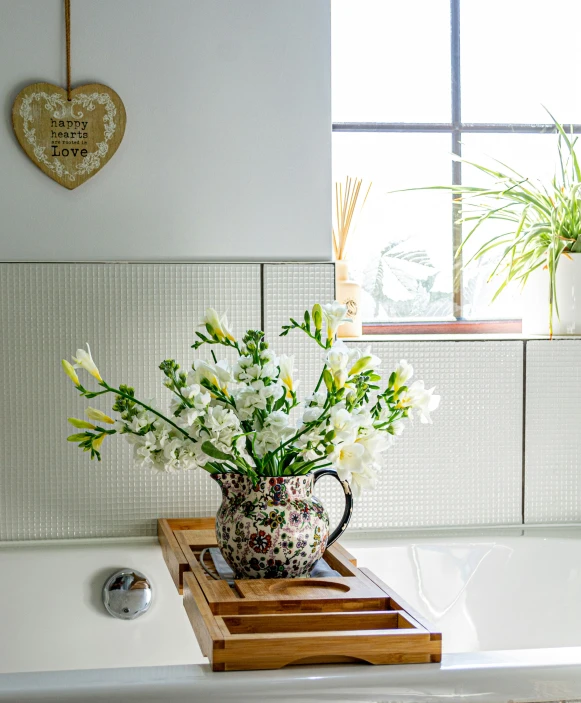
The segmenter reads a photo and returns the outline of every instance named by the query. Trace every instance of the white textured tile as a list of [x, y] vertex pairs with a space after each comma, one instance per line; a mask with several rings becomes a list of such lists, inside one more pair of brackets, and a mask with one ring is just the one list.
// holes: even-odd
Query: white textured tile
[[275, 350], [279, 353], [293, 354], [302, 384], [301, 392], [312, 391], [322, 368], [321, 363], [324, 353], [318, 345], [299, 330], [293, 330], [286, 337], [280, 338], [281, 326], [288, 323], [291, 316], [301, 322], [305, 309], [310, 310], [315, 303], [323, 303], [333, 302], [335, 294], [334, 264], [266, 264], [264, 268], [264, 307], [265, 331]]
[[[66, 416], [82, 416], [87, 403], [78, 396], [59, 364], [88, 340], [103, 376], [115, 384], [129, 382], [144, 397], [155, 397], [164, 404], [169, 398], [157, 366], [164, 358], [175, 358], [186, 367], [191, 363], [195, 328], [208, 304], [228, 312], [234, 331], [241, 334], [248, 326], [260, 326], [260, 265], [80, 264], [1, 264], [0, 269], [0, 376], [1, 380], [0, 417], [3, 438], [0, 444], [0, 540], [6, 540], [154, 534], [157, 516], [207, 515], [215, 512], [220, 492], [205, 472], [166, 475], [134, 467], [127, 442], [116, 436], [103, 445], [103, 462], [92, 462], [65, 438], [71, 431]], [[109, 397], [95, 399], [92, 404], [106, 411], [112, 406]]]
[[[405, 357], [414, 365], [417, 377], [436, 387], [442, 398], [441, 408], [434, 415], [434, 425], [412, 424], [385, 456], [383, 472], [376, 490], [357, 500], [351, 528], [369, 528], [520, 523], [521, 519], [522, 480], [522, 410], [523, 344], [519, 342], [373, 342], [373, 352], [382, 358], [387, 369]], [[274, 337], [290, 316], [300, 318], [305, 308], [334, 297], [333, 268], [329, 265], [265, 265], [264, 293], [266, 330], [277, 350], [295, 354], [302, 385], [298, 391], [301, 397], [312, 391], [321, 369], [322, 352], [313, 342], [296, 330], [277, 342]], [[335, 520], [340, 516], [342, 505], [341, 491], [335, 482], [326, 479], [319, 484], [317, 493]]]
[[[384, 369], [391, 369], [403, 358], [413, 365], [416, 378], [425, 380], [428, 388], [434, 386], [441, 397], [441, 406], [433, 415], [433, 424], [409, 423], [404, 433], [384, 455], [382, 473], [375, 489], [356, 500], [351, 528], [361, 528], [507, 524], [521, 522], [523, 344], [519, 342], [407, 342], [373, 342], [372, 352], [382, 359]], [[326, 486], [318, 493], [334, 517], [338, 517], [341, 504], [337, 491]]]
[[581, 404], [581, 340], [539, 340], [527, 342], [526, 404], [527, 408], [526, 426], [525, 481], [525, 523], [539, 523], [581, 521], [581, 433], [579, 429], [579, 416]]

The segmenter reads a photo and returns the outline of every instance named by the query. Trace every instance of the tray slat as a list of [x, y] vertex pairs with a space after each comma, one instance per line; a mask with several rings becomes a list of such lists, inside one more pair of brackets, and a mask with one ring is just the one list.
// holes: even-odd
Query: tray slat
[[363, 662], [374, 664], [424, 663], [441, 661], [441, 634], [368, 569], [357, 568], [355, 559], [340, 545], [335, 544], [325, 553], [325, 561], [342, 576], [329, 578], [235, 580], [233, 588], [224, 580], [213, 580], [200, 565], [199, 556], [204, 547], [217, 547], [212, 518], [158, 520], [158, 534], [164, 557], [176, 586], [184, 595], [184, 605], [204, 655], [210, 659], [213, 671], [271, 669], [300, 664]]

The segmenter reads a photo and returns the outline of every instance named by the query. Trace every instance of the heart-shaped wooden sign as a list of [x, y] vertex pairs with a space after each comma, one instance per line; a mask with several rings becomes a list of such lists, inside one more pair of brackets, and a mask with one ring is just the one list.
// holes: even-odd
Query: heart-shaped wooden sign
[[124, 134], [126, 122], [125, 108], [119, 96], [109, 87], [99, 84], [91, 84], [78, 87], [71, 91], [71, 100], [67, 100], [67, 91], [59, 87], [46, 83], [38, 83], [27, 86], [19, 93], [14, 103], [12, 114], [14, 132], [25, 153], [45, 174], [68, 189], [74, 189], [85, 182], [105, 166], [118, 149]]

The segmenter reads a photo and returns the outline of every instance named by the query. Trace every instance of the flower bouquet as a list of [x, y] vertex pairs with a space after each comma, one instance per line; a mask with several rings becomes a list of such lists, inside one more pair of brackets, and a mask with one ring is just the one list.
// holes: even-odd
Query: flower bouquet
[[[275, 355], [261, 330], [248, 330], [240, 341], [230, 331], [227, 319], [209, 307], [192, 348], [210, 347], [212, 360], [196, 359], [186, 373], [173, 358], [163, 361], [159, 366], [172, 397], [169, 410], [163, 413], [153, 401], [141, 401], [129, 385], [111, 386], [100, 374], [89, 349], [77, 351], [72, 363], [63, 359], [62, 366], [81, 396], [91, 400], [108, 393], [115, 396], [113, 408], [118, 420], [93, 407], [87, 407], [87, 419], [68, 418], [78, 431], [67, 438], [99, 461], [104, 439], [121, 433], [132, 446], [137, 464], [168, 472], [203, 468], [220, 484], [224, 498], [216, 520], [217, 541], [226, 560], [237, 575], [256, 577], [305, 576], [327, 547], [344, 530], [350, 516], [351, 488], [356, 495], [363, 489], [372, 488], [380, 468], [379, 457], [404, 430], [404, 420], [416, 413], [422, 422], [431, 422], [430, 413], [438, 406], [439, 398], [420, 381], [408, 383], [414, 370], [403, 360], [388, 376], [386, 387], [380, 386], [379, 357], [335, 339], [337, 328], [345, 320], [346, 308], [334, 302], [305, 312], [302, 322], [292, 319], [282, 329], [281, 337], [297, 329], [323, 349], [322, 370], [313, 392], [299, 402], [293, 356]], [[329, 519], [322, 505], [312, 495], [313, 482], [327, 473], [341, 480], [348, 504], [341, 524], [329, 538]], [[238, 357], [233, 365], [216, 357], [213, 346], [233, 349]], [[85, 369], [97, 382], [96, 390], [84, 387], [75, 370]]]

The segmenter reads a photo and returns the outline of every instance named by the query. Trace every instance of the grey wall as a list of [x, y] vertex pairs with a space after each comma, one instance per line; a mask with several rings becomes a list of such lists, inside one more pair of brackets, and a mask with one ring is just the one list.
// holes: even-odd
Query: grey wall
[[4, 113], [0, 125], [0, 260], [239, 260], [327, 260], [331, 259], [330, 52], [330, 0], [75, 0], [72, 4], [72, 61], [74, 86], [96, 81], [110, 86], [121, 96], [127, 111], [127, 130], [119, 150], [101, 172], [72, 193], [50, 180], [26, 158], [12, 133], [10, 116], [13, 99], [24, 86], [37, 81], [65, 84], [63, 0], [0, 0], [0, 88]]

